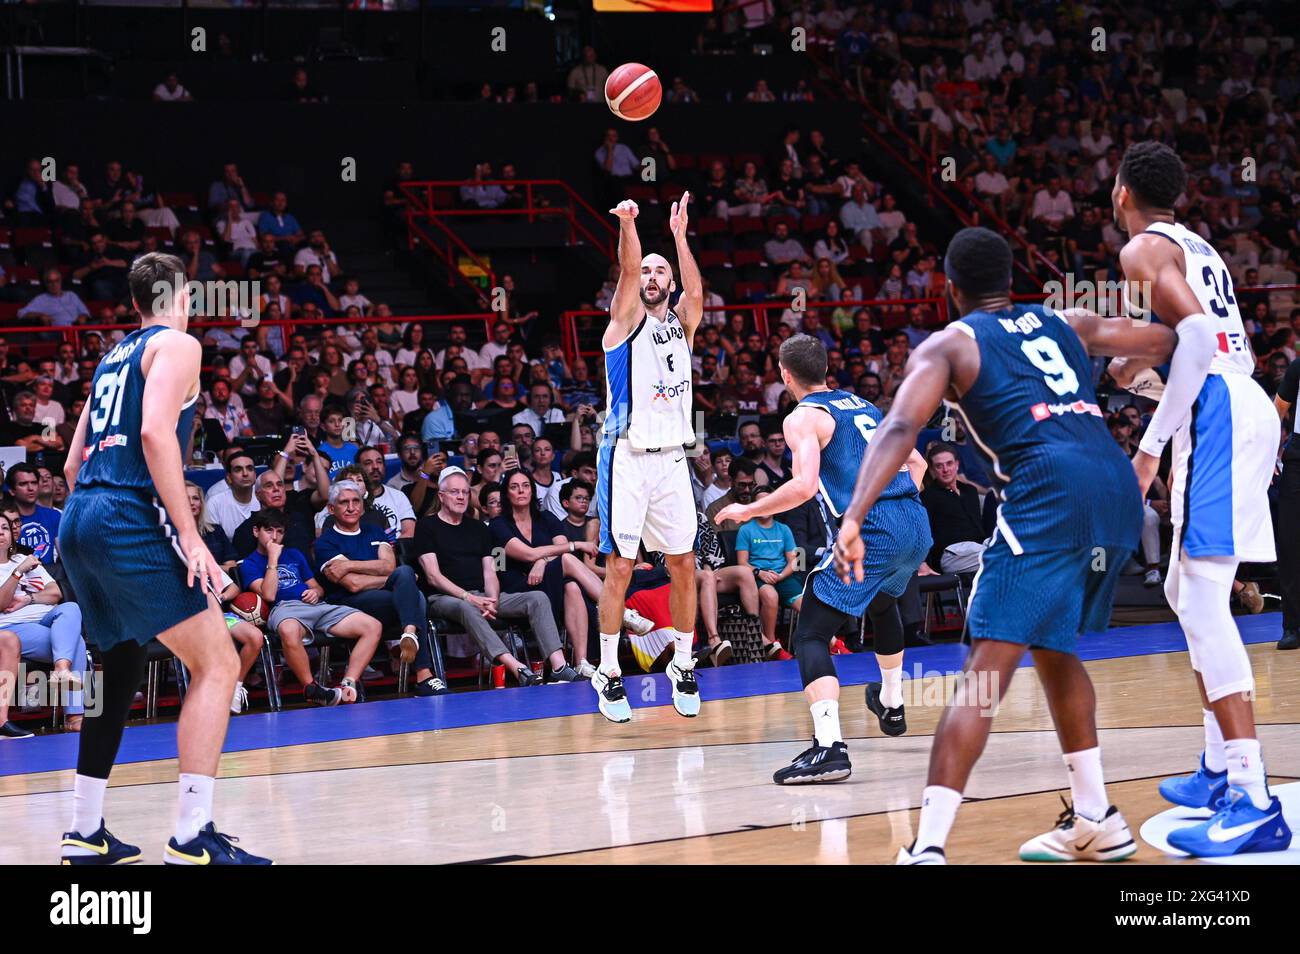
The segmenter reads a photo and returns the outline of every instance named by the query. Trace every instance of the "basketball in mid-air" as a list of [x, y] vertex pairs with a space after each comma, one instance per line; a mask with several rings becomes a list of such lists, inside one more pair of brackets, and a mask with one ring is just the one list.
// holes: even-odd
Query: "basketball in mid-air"
[[231, 604], [232, 610], [239, 617], [257, 626], [263, 625], [265, 621], [265, 608], [262, 598], [258, 594], [251, 591], [246, 591], [237, 595]]
[[662, 98], [662, 87], [657, 74], [647, 66], [636, 63], [627, 63], [618, 67], [610, 73], [605, 84], [605, 97], [610, 110], [619, 118], [631, 121], [640, 121], [652, 116], [659, 106]]

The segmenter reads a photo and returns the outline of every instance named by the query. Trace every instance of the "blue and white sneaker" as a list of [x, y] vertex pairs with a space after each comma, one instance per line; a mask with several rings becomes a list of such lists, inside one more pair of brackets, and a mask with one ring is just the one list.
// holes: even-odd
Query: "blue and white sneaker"
[[1279, 799], [1273, 795], [1267, 809], [1262, 811], [1256, 807], [1244, 789], [1229, 785], [1226, 795], [1217, 803], [1215, 814], [1200, 823], [1171, 831], [1166, 838], [1170, 846], [1195, 857], [1216, 857], [1249, 853], [1287, 850], [1293, 836], [1283, 815]]
[[611, 722], [626, 723], [631, 720], [631, 708], [627, 699], [626, 690], [618, 673], [607, 674], [597, 669], [591, 677], [591, 684], [598, 696], [598, 708], [601, 714]]
[[692, 661], [690, 668], [680, 666], [674, 661], [670, 661], [665, 671], [672, 689], [672, 699], [674, 707], [679, 714], [688, 718], [698, 716], [701, 706], [701, 699]]
[[164, 863], [174, 865], [202, 866], [211, 865], [227, 866], [236, 865], [265, 866], [274, 865], [270, 859], [253, 855], [233, 845], [238, 839], [218, 832], [213, 822], [208, 822], [194, 839], [180, 846], [174, 837], [169, 840], [164, 856]]
[[142, 859], [140, 848], [122, 842], [109, 832], [102, 819], [99, 828], [87, 837], [75, 832], [64, 832], [61, 843], [61, 864], [67, 866], [99, 866], [132, 864]]
[[1163, 780], [1159, 785], [1159, 791], [1162, 797], [1174, 804], [1191, 808], [1214, 808], [1228, 791], [1227, 772], [1215, 773], [1208, 770], [1203, 752], [1198, 770], [1190, 776], [1182, 776]]

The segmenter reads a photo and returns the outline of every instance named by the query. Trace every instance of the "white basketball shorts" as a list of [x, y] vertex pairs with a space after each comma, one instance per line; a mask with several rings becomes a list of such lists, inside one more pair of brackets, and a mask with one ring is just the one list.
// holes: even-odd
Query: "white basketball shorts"
[[682, 447], [670, 447], [657, 452], [640, 451], [621, 441], [613, 445], [602, 445], [598, 451], [598, 473], [596, 493], [600, 526], [599, 550], [606, 554], [616, 551], [625, 558], [635, 559], [639, 543], [643, 542], [647, 551], [657, 551], [670, 555], [693, 552], [697, 527], [697, 517], [686, 452]]
[[1255, 381], [1242, 374], [1209, 374], [1189, 416], [1173, 434], [1170, 479], [1171, 519], [1183, 551], [1191, 557], [1232, 556], [1243, 562], [1271, 562], [1277, 558], [1267, 492], [1273, 475], [1279, 441], [1279, 418], [1269, 398]]

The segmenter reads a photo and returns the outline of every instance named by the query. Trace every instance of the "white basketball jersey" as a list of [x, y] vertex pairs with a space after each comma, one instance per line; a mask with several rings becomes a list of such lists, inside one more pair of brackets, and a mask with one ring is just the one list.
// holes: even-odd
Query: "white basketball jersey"
[[634, 448], [643, 449], [676, 446], [694, 443], [695, 436], [692, 424], [692, 367], [686, 332], [675, 313], [670, 309], [662, 322], [647, 313], [628, 338], [612, 349], [606, 349], [607, 409], [603, 432], [607, 440], [626, 439]]
[[1166, 236], [1183, 250], [1185, 261], [1185, 279], [1201, 305], [1203, 312], [1213, 324], [1218, 345], [1209, 368], [1211, 374], [1241, 373], [1251, 377], [1255, 369], [1255, 363], [1240, 314], [1228, 268], [1214, 248], [1200, 236], [1180, 224], [1152, 223], [1145, 231]]

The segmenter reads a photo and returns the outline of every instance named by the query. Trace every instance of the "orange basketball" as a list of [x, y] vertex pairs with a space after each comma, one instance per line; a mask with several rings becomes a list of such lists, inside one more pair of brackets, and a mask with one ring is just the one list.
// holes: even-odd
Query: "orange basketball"
[[628, 63], [618, 67], [610, 73], [605, 85], [605, 97], [610, 110], [619, 118], [631, 121], [643, 120], [654, 114], [661, 102], [662, 90], [660, 81], [655, 72], [648, 67], [637, 63]]

